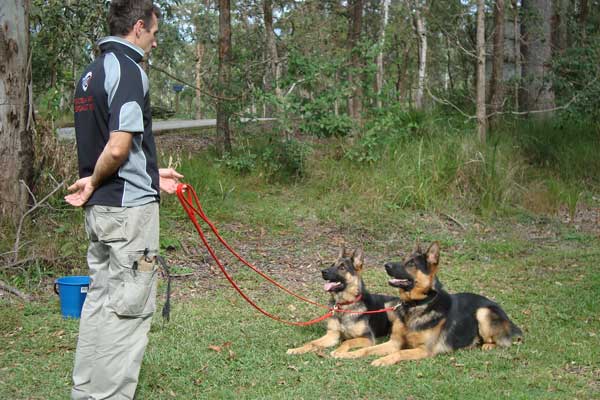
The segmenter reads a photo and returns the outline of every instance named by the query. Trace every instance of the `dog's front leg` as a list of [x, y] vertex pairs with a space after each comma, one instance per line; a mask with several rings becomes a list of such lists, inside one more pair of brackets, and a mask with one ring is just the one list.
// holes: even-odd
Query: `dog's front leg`
[[386, 355], [391, 353], [396, 352], [400, 349], [401, 343], [395, 340], [391, 340], [384, 343], [377, 345], [360, 349], [355, 351], [341, 353], [331, 354], [336, 358], [343, 358], [352, 359], [359, 358], [371, 355]]
[[370, 365], [377, 366], [386, 366], [395, 364], [401, 361], [408, 360], [416, 360], [428, 357], [432, 354], [426, 349], [419, 346], [419, 348], [402, 350], [393, 353], [381, 358], [374, 360]]
[[355, 338], [347, 340], [342, 343], [340, 347], [339, 347], [330, 354], [335, 357], [342, 353], [347, 353], [349, 349], [356, 348], [363, 348], [368, 347], [373, 345], [373, 339], [366, 337], [358, 337], [360, 338]]
[[293, 355], [294, 354], [304, 354], [304, 353], [317, 351], [320, 349], [325, 348], [332, 347], [338, 344], [340, 339], [340, 331], [331, 331], [331, 330], [326, 333], [326, 335], [318, 339], [312, 341], [300, 347], [296, 348], [292, 348], [287, 350], [287, 354]]

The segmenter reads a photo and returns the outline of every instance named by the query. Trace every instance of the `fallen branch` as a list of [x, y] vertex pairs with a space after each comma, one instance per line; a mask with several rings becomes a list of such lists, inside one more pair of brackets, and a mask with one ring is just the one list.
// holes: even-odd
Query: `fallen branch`
[[71, 257], [65, 256], [48, 258], [36, 256], [32, 256], [25, 259], [20, 260], [4, 265], [0, 265], [0, 270], [6, 270], [26, 264], [28, 264], [37, 261], [42, 261], [48, 264], [56, 263], [54, 262], [65, 259], [69, 259]]
[[29, 302], [33, 299], [32, 298], [31, 296], [25, 293], [24, 293], [0, 280], [0, 290], [4, 291], [17, 297], [23, 300], [24, 301]]
[[465, 226], [459, 221], [455, 218], [448, 214], [442, 213], [439, 214], [453, 222], [457, 225], [463, 230], [466, 230]]
[[20, 183], [25, 186], [34, 201], [34, 205], [21, 216], [17, 230], [16, 235], [15, 243], [13, 247], [14, 257], [13, 262], [17, 262], [21, 230], [26, 217], [33, 212], [52, 196], [56, 192], [63, 187], [64, 181], [59, 184], [47, 195], [43, 199], [38, 202], [27, 185], [23, 180], [20, 180]]

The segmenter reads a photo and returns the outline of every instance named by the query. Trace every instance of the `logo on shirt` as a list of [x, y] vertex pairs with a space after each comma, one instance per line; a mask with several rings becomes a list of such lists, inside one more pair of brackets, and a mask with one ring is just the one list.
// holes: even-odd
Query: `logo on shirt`
[[88, 88], [89, 82], [92, 78], [92, 74], [93, 75], [91, 71], [89, 71], [84, 77], [82, 80], [82, 89], [86, 92]]

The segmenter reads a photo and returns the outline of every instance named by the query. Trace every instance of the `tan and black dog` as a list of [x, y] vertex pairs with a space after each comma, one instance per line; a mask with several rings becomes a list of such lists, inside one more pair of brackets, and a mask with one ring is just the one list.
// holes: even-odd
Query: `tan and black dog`
[[[386, 302], [398, 302], [397, 297], [374, 294], [368, 292], [361, 277], [364, 260], [363, 250], [357, 249], [349, 256], [342, 247], [338, 258], [330, 267], [321, 271], [325, 282], [324, 289], [331, 294], [330, 308], [360, 312], [384, 309]], [[327, 333], [322, 337], [307, 343], [301, 347], [289, 349], [286, 354], [302, 354], [336, 346], [341, 342], [341, 346], [331, 353], [332, 355], [344, 353], [353, 348], [372, 346], [375, 342], [375, 338], [390, 335], [391, 323], [386, 312], [366, 314], [341, 312], [337, 312], [327, 320]]]
[[333, 355], [342, 358], [356, 358], [369, 355], [386, 356], [373, 361], [372, 365], [379, 366], [391, 365], [404, 360], [415, 360], [468, 347], [480, 346], [485, 350], [491, 349], [497, 346], [507, 347], [511, 345], [513, 338], [522, 337], [522, 332], [509, 318], [499, 305], [483, 296], [471, 293], [448, 294], [440, 285], [436, 285], [436, 274], [438, 270], [440, 247], [435, 241], [425, 253], [418, 248], [402, 262], [385, 263], [385, 269], [390, 277], [389, 284], [399, 289], [400, 302], [390, 316], [393, 321], [392, 333], [388, 342], [355, 351]]

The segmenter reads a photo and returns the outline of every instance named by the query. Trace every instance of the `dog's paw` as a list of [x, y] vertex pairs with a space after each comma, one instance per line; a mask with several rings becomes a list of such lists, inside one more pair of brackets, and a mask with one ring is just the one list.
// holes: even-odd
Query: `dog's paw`
[[387, 366], [392, 365], [396, 363], [396, 360], [393, 358], [387, 357], [383, 357], [375, 360], [371, 363], [371, 365], [376, 367]]
[[332, 351], [331, 353], [330, 351], [330, 356], [337, 359], [349, 358], [353, 358], [352, 357], [348, 357], [349, 352], [344, 352]]
[[493, 349], [496, 348], [496, 344], [494, 343], [484, 343], [482, 346], [482, 350], [488, 351]]
[[346, 352], [340, 352], [334, 351], [329, 354], [334, 358], [339, 359], [354, 359], [362, 357], [362, 353], [360, 351]]
[[286, 353], [289, 355], [305, 354], [306, 353], [314, 350], [312, 347], [304, 346], [301, 347], [288, 349]]

